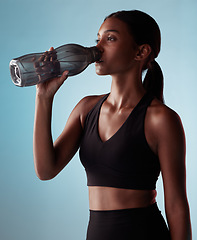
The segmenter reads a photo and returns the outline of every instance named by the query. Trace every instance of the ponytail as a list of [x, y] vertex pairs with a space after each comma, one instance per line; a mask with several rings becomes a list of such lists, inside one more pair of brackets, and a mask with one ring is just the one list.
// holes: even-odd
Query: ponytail
[[150, 67], [149, 67], [144, 79], [143, 84], [144, 88], [148, 91], [146, 92], [150, 92], [162, 102], [164, 103], [163, 92], [163, 74], [161, 69], [158, 63], [154, 60], [150, 63]]

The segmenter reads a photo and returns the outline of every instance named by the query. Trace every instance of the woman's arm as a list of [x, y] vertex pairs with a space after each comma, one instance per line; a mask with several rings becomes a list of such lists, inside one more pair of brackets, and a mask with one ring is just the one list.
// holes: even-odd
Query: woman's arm
[[68, 163], [74, 155], [78, 149], [82, 131], [80, 116], [80, 111], [82, 103], [77, 105], [70, 115], [65, 127], [62, 133], [58, 139], [53, 143], [51, 132], [51, 125], [52, 103], [52, 99], [46, 99], [38, 95], [36, 97], [35, 121], [34, 126], [34, 139], [33, 144], [35, 169], [38, 177], [43, 180], [47, 180], [52, 178], [56, 176]]
[[184, 132], [181, 121], [179, 117], [175, 112], [163, 105], [160, 105], [154, 126], [156, 131], [157, 145], [157, 150], [160, 161], [162, 175], [164, 187], [165, 201], [165, 205], [167, 220], [169, 225], [171, 237], [172, 240], [191, 240], [191, 229], [189, 208], [187, 199], [186, 188], [186, 180], [185, 157], [185, 137]]
[[[78, 150], [81, 138], [83, 126], [85, 119], [86, 115], [100, 97], [101, 96], [96, 96], [86, 97], [79, 102], [73, 110], [69, 117], [64, 129], [62, 133], [54, 143], [53, 142], [51, 131], [51, 123], [52, 109], [53, 99], [55, 94], [67, 78], [68, 71], [65, 71], [61, 76], [37, 85], [36, 88], [35, 119], [34, 124], [33, 144], [34, 160], [35, 169], [38, 177], [43, 180], [47, 180], [52, 178], [56, 176], [68, 163], [72, 158], [76, 152]], [[51, 55], [46, 52], [43, 57], [41, 61], [52, 61], [53, 59], [49, 57]], [[53, 51], [53, 48], [50, 48], [50, 51]]]
[[[35, 114], [34, 127], [33, 142], [34, 164], [37, 175], [40, 179], [45, 180], [53, 178], [60, 171], [63, 166], [62, 159], [60, 165], [60, 160], [58, 156], [58, 152], [55, 147], [52, 137], [51, 132], [51, 123], [52, 107], [54, 95], [67, 78], [67, 72], [64, 72], [61, 77], [52, 79], [52, 80], [42, 83], [38, 84], [36, 87], [36, 93]], [[69, 160], [67, 156], [63, 165], [66, 165]], [[80, 124], [78, 121], [78, 126]]]
[[71, 113], [68, 119], [64, 129], [58, 139], [53, 143], [51, 132], [52, 99], [41, 96], [37, 92], [36, 101], [35, 121], [34, 128], [34, 157], [35, 169], [37, 174], [40, 179], [45, 180], [50, 179], [54, 177], [65, 167], [75, 154], [79, 147], [86, 115], [102, 96], [89, 96], [82, 99], [76, 106]]
[[[57, 141], [53, 145], [53, 141], [51, 131], [51, 120], [53, 99], [55, 94], [67, 78], [68, 71], [65, 71], [61, 77], [57, 77], [49, 81], [43, 83], [37, 84], [36, 89], [35, 119], [34, 124], [33, 145], [34, 159], [35, 169], [38, 177], [43, 180], [47, 180], [55, 177], [70, 160], [73, 156], [77, 150], [79, 145], [79, 141], [81, 134], [82, 130], [80, 118], [80, 108], [81, 104], [78, 104], [71, 114], [63, 132]], [[53, 63], [53, 59], [56, 55], [46, 52], [45, 52], [39, 61], [41, 61], [45, 67], [49, 64]], [[49, 51], [54, 51], [51, 47]]]

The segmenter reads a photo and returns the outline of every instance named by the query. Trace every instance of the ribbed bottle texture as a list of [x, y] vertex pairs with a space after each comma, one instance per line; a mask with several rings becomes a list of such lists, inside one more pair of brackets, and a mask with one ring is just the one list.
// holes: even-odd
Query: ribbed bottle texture
[[100, 60], [101, 54], [97, 47], [84, 47], [80, 45], [76, 44], [67, 44], [57, 48], [52, 51], [47, 52], [47, 56], [44, 52], [42, 53], [38, 53], [28, 54], [14, 59], [10, 61], [10, 71], [12, 80], [15, 85], [20, 87], [36, 85], [37, 84], [48, 80], [55, 77], [59, 76], [66, 70], [70, 71], [69, 72], [68, 76], [72, 76], [80, 73], [87, 68], [89, 64]]

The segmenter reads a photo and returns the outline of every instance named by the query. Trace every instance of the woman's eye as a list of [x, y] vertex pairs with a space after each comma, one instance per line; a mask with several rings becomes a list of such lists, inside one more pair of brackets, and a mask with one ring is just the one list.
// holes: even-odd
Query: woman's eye
[[[108, 38], [107, 36], [107, 41], [111, 42], [109, 41], [115, 41], [115, 38], [110, 36]], [[95, 40], [97, 44], [100, 42], [100, 39], [96, 39], [98, 40]]]
[[107, 39], [109, 41], [114, 41], [115, 40], [114, 37], [109, 36]]

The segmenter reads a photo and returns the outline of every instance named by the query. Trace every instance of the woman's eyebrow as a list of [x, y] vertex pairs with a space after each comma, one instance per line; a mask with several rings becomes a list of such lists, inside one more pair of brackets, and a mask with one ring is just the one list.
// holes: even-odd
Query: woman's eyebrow
[[[108, 29], [110, 30], [105, 30], [104, 33], [111, 32], [115, 32], [119, 34], [120, 34], [118, 30], [112, 29]], [[97, 36], [100, 36], [99, 32], [98, 34], [97, 32]]]

